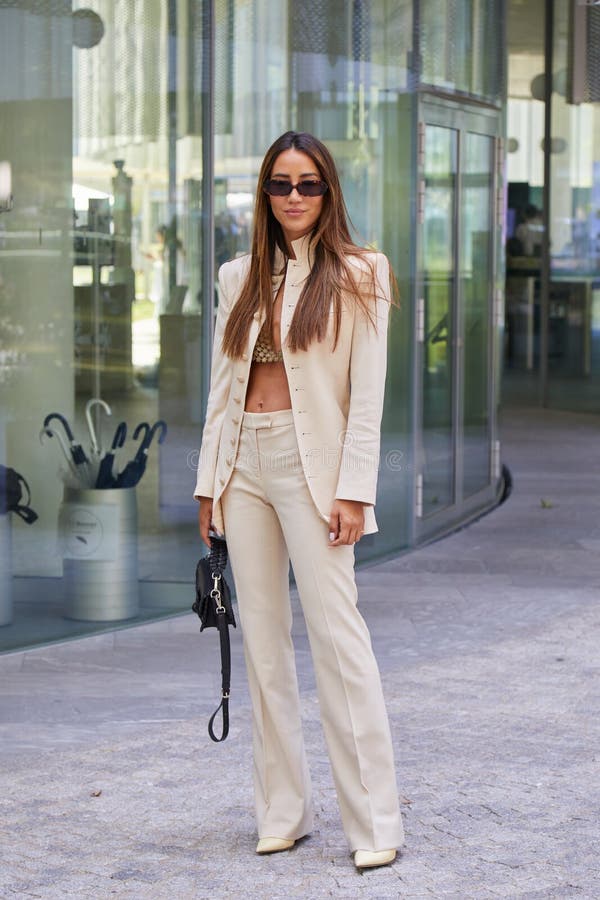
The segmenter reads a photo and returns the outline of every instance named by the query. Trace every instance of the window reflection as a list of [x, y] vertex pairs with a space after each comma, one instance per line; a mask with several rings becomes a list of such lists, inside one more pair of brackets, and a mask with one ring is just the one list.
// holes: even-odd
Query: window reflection
[[[106, 623], [148, 618], [189, 607], [191, 574], [200, 548], [191, 493], [207, 389], [206, 376], [216, 294], [205, 255], [214, 232], [215, 267], [249, 249], [257, 171], [265, 149], [285, 129], [313, 131], [327, 142], [337, 161], [357, 240], [386, 251], [399, 281], [401, 308], [391, 315], [378, 506], [379, 534], [360, 543], [356, 553], [363, 558], [407, 546], [413, 522], [412, 396], [415, 379], [412, 324], [416, 243], [413, 198], [416, 93], [412, 75], [419, 52], [425, 60], [422, 81], [496, 100], [502, 48], [488, 40], [491, 0], [464, 0], [441, 31], [430, 2], [421, 3], [421, 48], [413, 47], [413, 0], [362, 2], [214, 0], [215, 95], [207, 97], [205, 2], [93, 0], [76, 0], [67, 16], [52, 0], [0, 5], [0, 161], [10, 161], [10, 189], [0, 164], [0, 463], [16, 463], [28, 479], [38, 519], [30, 528], [1, 516], [0, 596], [11, 597], [17, 628], [0, 632], [1, 647], [90, 632]], [[454, 501], [451, 449], [454, 379], [451, 360], [456, 233], [456, 145], [440, 128], [428, 146], [428, 209], [425, 226], [427, 347], [424, 367], [430, 509], [449, 508]], [[63, 483], [62, 468], [74, 475], [54, 436], [38, 440], [44, 417], [53, 410], [65, 416], [87, 455], [92, 453], [85, 408], [91, 398], [102, 398], [112, 413], [92, 413], [106, 454], [115, 442], [114, 473], [123, 474], [141, 449], [146, 428], [163, 419], [169, 430], [162, 444], [152, 443], [140, 481], [115, 499], [109, 489]], [[107, 574], [122, 565], [137, 604], [99, 611], [76, 603], [86, 573], [74, 551], [94, 547], [97, 598], [119, 596]], [[475, 290], [480, 204], [473, 196], [466, 199], [473, 257], [473, 317], [482, 294]], [[203, 172], [203, 149], [214, 148], [214, 170]], [[476, 404], [470, 419], [480, 422], [486, 411]], [[125, 441], [116, 440], [120, 421], [128, 425]], [[472, 350], [474, 362], [484, 341], [480, 332]], [[212, 186], [213, 208], [202, 206]], [[91, 536], [107, 535], [103, 550]]]

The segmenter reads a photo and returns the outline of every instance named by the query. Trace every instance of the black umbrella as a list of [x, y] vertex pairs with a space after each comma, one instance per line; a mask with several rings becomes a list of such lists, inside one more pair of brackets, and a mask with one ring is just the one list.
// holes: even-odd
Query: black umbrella
[[158, 439], [159, 444], [162, 444], [166, 436], [167, 430], [167, 425], [163, 420], [159, 420], [150, 428], [147, 423], [141, 423], [137, 426], [133, 436], [137, 438], [142, 427], [147, 431], [133, 460], [130, 461], [119, 475], [117, 479], [116, 487], [132, 487], [138, 484], [144, 473], [146, 468], [148, 453], [151, 444], [157, 429], [160, 429], [161, 433]]
[[51, 437], [56, 438], [62, 451], [70, 474], [72, 475], [76, 483], [79, 479], [79, 473], [72, 460], [69, 448], [65, 440], [61, 434], [47, 425], [40, 430], [39, 438], [42, 445], [44, 442], [44, 437]]
[[45, 417], [43, 425], [45, 429], [53, 419], [57, 419], [61, 423], [69, 443], [69, 450], [74, 464], [80, 472], [82, 467], [85, 467], [86, 478], [89, 479], [90, 474], [89, 465], [89, 461], [81, 444], [77, 443], [72, 430], [68, 422], [64, 416], [56, 412], [52, 412]]
[[127, 426], [125, 422], [120, 422], [115, 432], [110, 451], [105, 454], [101, 460], [95, 484], [96, 489], [107, 489], [117, 487], [117, 479], [113, 472], [113, 466], [116, 449], [122, 447], [125, 442], [127, 434]]
[[151, 426], [146, 422], [142, 422], [137, 425], [133, 433], [133, 439], [137, 440], [142, 430], [145, 432], [139, 448], [134, 459], [127, 463], [124, 469], [117, 477], [117, 487], [129, 487], [135, 485], [139, 479], [137, 476], [139, 466], [137, 460], [139, 454], [141, 454], [151, 431]]

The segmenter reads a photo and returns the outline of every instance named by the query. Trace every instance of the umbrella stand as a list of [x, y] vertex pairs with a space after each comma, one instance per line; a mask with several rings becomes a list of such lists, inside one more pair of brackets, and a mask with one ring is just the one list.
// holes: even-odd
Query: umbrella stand
[[[141, 439], [135, 456], [117, 476], [113, 470], [115, 451], [124, 445], [128, 427], [124, 421], [118, 424], [109, 452], [104, 454], [91, 418], [91, 409], [96, 404], [101, 405], [107, 414], [112, 413], [103, 400], [93, 399], [85, 406], [91, 441], [91, 461], [77, 442], [66, 419], [60, 413], [50, 413], [46, 418], [40, 436], [56, 437], [67, 463], [69, 474], [76, 486], [65, 485], [59, 516], [59, 533], [62, 551], [65, 588], [66, 617], [83, 621], [119, 621], [136, 617], [139, 611], [137, 500], [135, 487], [143, 475], [146, 467], [149, 449], [155, 437], [161, 445], [167, 434], [167, 424], [160, 419], [152, 427], [147, 423], [140, 423], [132, 434], [135, 440]], [[66, 440], [48, 425], [55, 418], [60, 421], [66, 436]]]
[[137, 500], [135, 488], [125, 489], [75, 489], [65, 486], [63, 500], [59, 513], [59, 531], [63, 560], [65, 617], [76, 620], [109, 622], [130, 619], [139, 614]]

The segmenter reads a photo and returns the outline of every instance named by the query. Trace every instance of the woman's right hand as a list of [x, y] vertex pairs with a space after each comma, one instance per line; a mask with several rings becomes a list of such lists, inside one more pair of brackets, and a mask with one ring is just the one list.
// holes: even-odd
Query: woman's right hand
[[199, 509], [198, 516], [200, 537], [209, 548], [211, 545], [209, 536], [209, 532], [212, 522], [213, 502], [213, 498], [209, 497], [200, 497]]

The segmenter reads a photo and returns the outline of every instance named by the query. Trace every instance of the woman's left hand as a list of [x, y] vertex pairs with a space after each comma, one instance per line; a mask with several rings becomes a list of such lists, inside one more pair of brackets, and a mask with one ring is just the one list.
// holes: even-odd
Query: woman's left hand
[[329, 523], [330, 547], [348, 544], [354, 544], [360, 540], [364, 531], [364, 504], [359, 501], [339, 499], [335, 499], [332, 506]]

